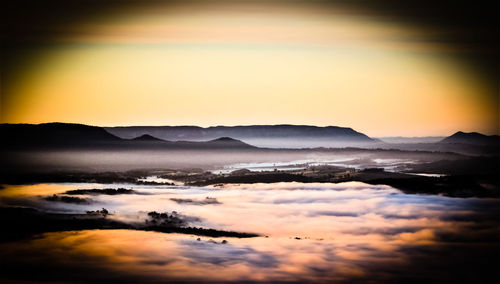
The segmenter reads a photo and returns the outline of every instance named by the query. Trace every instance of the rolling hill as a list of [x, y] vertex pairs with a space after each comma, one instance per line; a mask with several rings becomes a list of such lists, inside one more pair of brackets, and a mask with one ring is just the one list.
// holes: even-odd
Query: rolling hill
[[116, 136], [108, 132], [101, 127], [78, 124], [55, 123], [37, 124], [0, 124], [0, 133], [2, 138], [0, 141], [0, 147], [4, 150], [35, 150], [56, 149], [60, 150], [71, 149], [86, 149], [135, 150], [168, 149], [249, 149], [254, 147], [241, 141], [227, 137], [224, 137], [207, 141], [196, 142], [190, 141], [166, 141], [147, 134], [142, 135], [131, 139], [124, 139]]
[[500, 144], [500, 136], [496, 135], [487, 136], [476, 132], [467, 133], [460, 131], [440, 141], [440, 143], [455, 143], [462, 144], [485, 145], [496, 145]]

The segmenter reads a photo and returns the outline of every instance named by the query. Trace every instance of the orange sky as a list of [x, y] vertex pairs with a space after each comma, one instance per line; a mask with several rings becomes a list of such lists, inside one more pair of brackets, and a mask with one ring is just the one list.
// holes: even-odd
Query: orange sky
[[405, 136], [447, 135], [459, 130], [492, 134], [498, 133], [498, 86], [493, 86], [470, 67], [456, 58], [461, 51], [456, 47], [431, 40], [439, 37], [440, 30], [419, 29], [415, 26], [382, 20], [374, 16], [361, 15], [340, 9], [326, 9], [305, 5], [263, 5], [199, 4], [160, 6], [125, 11], [112, 15], [105, 15], [62, 28], [62, 32], [39, 51], [39, 55], [7, 82], [2, 82], [2, 121], [11, 123], [74, 122], [96, 125], [238, 125], [279, 123], [348, 126], [372, 136], [400, 135]]

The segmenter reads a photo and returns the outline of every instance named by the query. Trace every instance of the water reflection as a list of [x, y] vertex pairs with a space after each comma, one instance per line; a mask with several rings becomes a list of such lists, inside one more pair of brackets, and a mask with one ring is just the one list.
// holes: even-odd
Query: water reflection
[[357, 158], [352, 158], [352, 156], [347, 156], [339, 155], [334, 159], [326, 159], [322, 156], [308, 159], [294, 160], [286, 162], [268, 162], [246, 163], [239, 163], [229, 165], [210, 171], [215, 174], [228, 174], [235, 170], [246, 169], [254, 172], [259, 171], [271, 171], [275, 170], [284, 171], [300, 170], [315, 166], [333, 166], [345, 168], [363, 169], [364, 168], [382, 168], [386, 171], [391, 171], [406, 170], [408, 165], [415, 164], [418, 160], [414, 158], [397, 159], [391, 158], [375, 158], [368, 156]]
[[[377, 186], [356, 182], [335, 184], [276, 183], [272, 184], [230, 185], [202, 188], [196, 187], [112, 185], [118, 187], [133, 188], [138, 194], [92, 196], [94, 203], [78, 205], [45, 201], [43, 196], [78, 188], [108, 188], [110, 185], [84, 184], [9, 186], [0, 191], [1, 205], [24, 205], [46, 210], [68, 212], [83, 212], [104, 207], [115, 214], [109, 217], [131, 222], [142, 219], [147, 211], [177, 211], [193, 218], [193, 225], [219, 229], [259, 233], [264, 237], [246, 239], [201, 237], [186, 235], [120, 230], [104, 230], [46, 233], [34, 239], [0, 244], [1, 268], [3, 277], [30, 280], [74, 281], [75, 277], [85, 281], [119, 281], [123, 279], [133, 282], [158, 281], [186, 281], [219, 282], [223, 281], [320, 282], [368, 281], [377, 282], [416, 280], [421, 281], [473, 281], [486, 276], [493, 265], [491, 261], [500, 250], [500, 204], [496, 199], [462, 198], [422, 195], [408, 195], [388, 186]], [[208, 196], [219, 202], [178, 202], [178, 200], [205, 200]], [[20, 271], [34, 271], [28, 274]]]

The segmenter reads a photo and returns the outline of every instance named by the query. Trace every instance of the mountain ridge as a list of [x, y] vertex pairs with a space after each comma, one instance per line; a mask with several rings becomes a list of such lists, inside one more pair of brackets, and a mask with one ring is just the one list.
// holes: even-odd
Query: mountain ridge
[[218, 137], [218, 139], [207, 141], [168, 141], [146, 134], [129, 139], [124, 139], [116, 136], [110, 133], [101, 127], [81, 124], [65, 123], [45, 123], [41, 124], [0, 124], [0, 135], [5, 138], [0, 140], [1, 150], [13, 149], [22, 150], [71, 149], [182, 149], [220, 149], [229, 148], [249, 149], [255, 147], [239, 140], [227, 137]]
[[108, 132], [122, 138], [130, 138], [139, 136], [144, 134], [148, 134], [161, 139], [173, 141], [183, 141], [187, 140], [196, 141], [212, 140], [221, 137], [230, 137], [234, 139], [246, 139], [250, 138], [255, 139], [297, 138], [301, 137], [314, 138], [329, 138], [344, 141], [348, 140], [359, 142], [378, 142], [363, 133], [356, 131], [349, 127], [327, 126], [322, 127], [306, 125], [276, 124], [278, 125], [258, 125], [236, 126], [213, 126], [209, 127], [189, 126], [130, 126], [104, 127]]
[[[111, 133], [103, 127], [71, 123], [46, 123], [42, 124], [0, 124], [0, 134], [4, 138], [0, 140], [0, 150], [8, 150], [87, 149], [131, 150], [194, 149], [259, 149], [267, 148], [290, 149], [305, 149], [350, 148], [415, 150], [462, 153], [476, 155], [498, 154], [499, 136], [495, 135], [489, 136], [474, 132], [468, 133], [460, 131], [437, 142], [429, 143], [385, 143], [367, 136], [352, 129], [332, 126], [322, 127], [301, 125], [297, 126], [288, 124], [282, 125], [230, 126], [218, 126], [206, 128], [194, 126], [185, 126], [117, 127], [117, 129], [133, 130], [127, 133], [133, 137], [119, 137]], [[183, 139], [168, 140], [163, 139], [154, 133], [136, 133], [137, 129], [141, 131], [153, 129], [165, 132], [166, 129], [177, 130], [174, 137]], [[239, 133], [241, 138], [228, 135]], [[241, 134], [241, 128], [247, 132]], [[265, 137], [266, 132], [273, 132]]]

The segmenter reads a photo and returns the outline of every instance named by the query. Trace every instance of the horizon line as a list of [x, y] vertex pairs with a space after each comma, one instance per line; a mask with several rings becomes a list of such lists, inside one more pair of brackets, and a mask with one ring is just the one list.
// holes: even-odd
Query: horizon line
[[328, 125], [324, 126], [308, 124], [292, 124], [288, 123], [266, 124], [249, 124], [227, 125], [211, 125], [207, 126], [193, 125], [129, 125], [103, 125], [89, 124], [77, 122], [69, 122], [51, 121], [53, 122], [30, 123], [24, 122], [16, 123], [4, 122], [0, 123], [0, 125], [32, 125], [55, 124], [69, 124], [90, 126], [97, 127], [108, 128], [121, 127], [125, 128], [130, 127], [195, 127], [205, 129], [220, 127], [240, 127], [263, 126], [288, 126], [309, 127], [326, 128], [333, 127], [346, 129], [350, 129], [354, 131], [365, 135], [371, 138], [419, 138], [442, 137], [446, 137], [450, 136], [459, 132], [468, 133], [477, 133], [488, 136], [498, 136], [498, 134], [484, 134], [480, 132], [476, 131], [470, 131], [470, 132], [459, 130], [454, 131], [452, 134], [437, 135], [421, 136], [405, 136], [397, 135], [371, 136], [366, 134], [362, 131], [357, 130], [351, 127], [332, 125]]

